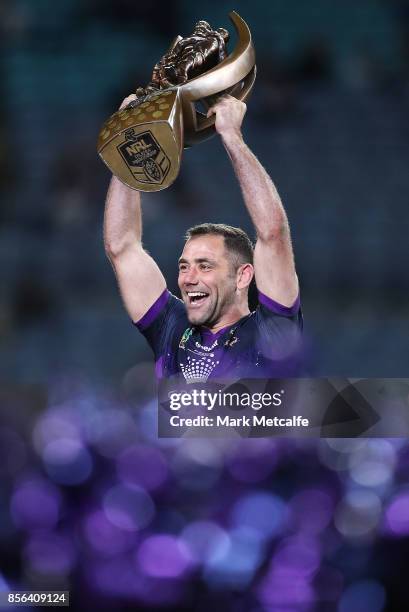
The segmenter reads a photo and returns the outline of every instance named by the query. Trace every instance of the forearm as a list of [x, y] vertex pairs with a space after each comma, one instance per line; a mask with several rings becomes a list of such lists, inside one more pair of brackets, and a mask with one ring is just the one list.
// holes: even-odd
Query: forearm
[[111, 257], [115, 257], [123, 252], [131, 245], [141, 245], [142, 235], [141, 201], [139, 192], [131, 189], [122, 183], [117, 177], [113, 176], [111, 180], [107, 195], [106, 201], [104, 221], [104, 240], [106, 252]]
[[276, 188], [268, 174], [244, 141], [240, 132], [232, 131], [222, 135], [222, 140], [226, 150], [230, 156], [235, 173], [238, 179], [246, 207], [250, 215], [259, 238], [268, 240], [284, 233], [288, 232], [288, 221], [279, 195]]

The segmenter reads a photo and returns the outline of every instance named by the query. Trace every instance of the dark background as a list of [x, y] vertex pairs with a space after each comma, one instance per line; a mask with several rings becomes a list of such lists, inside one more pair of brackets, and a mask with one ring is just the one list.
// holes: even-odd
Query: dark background
[[[79, 600], [111, 609], [165, 606], [202, 610], [217, 605], [234, 610], [399, 610], [408, 588], [400, 582], [408, 528], [407, 446], [399, 441], [373, 440], [356, 443], [241, 441], [232, 444], [190, 440], [170, 444], [156, 439], [150, 352], [122, 309], [112, 270], [103, 252], [102, 217], [109, 174], [94, 150], [99, 128], [127, 94], [149, 81], [151, 69], [177, 33], [188, 34], [198, 19], [208, 19], [213, 27], [230, 27], [227, 15], [233, 7], [249, 24], [257, 51], [258, 76], [243, 128], [246, 140], [273, 177], [289, 215], [300, 282], [311, 376], [406, 377], [407, 369], [409, 138], [409, 6], [405, 0], [334, 0], [215, 3], [137, 3], [126, 0], [3, 0], [1, 5], [0, 122], [0, 335], [1, 420], [0, 425], [0, 553], [0, 586], [28, 588], [70, 587]], [[252, 232], [230, 164], [217, 138], [185, 152], [180, 175], [169, 191], [143, 196], [145, 245], [161, 266], [172, 290], [176, 291], [176, 263], [187, 226], [204, 221], [227, 222]]]

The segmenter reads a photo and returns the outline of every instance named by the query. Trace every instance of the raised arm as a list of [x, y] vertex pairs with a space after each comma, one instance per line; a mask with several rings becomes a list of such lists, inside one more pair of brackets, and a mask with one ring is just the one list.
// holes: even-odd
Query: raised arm
[[263, 167], [245, 143], [241, 133], [241, 126], [246, 110], [246, 104], [230, 96], [223, 96], [208, 112], [208, 116], [216, 114], [215, 126], [231, 159], [234, 170], [239, 182], [245, 204], [256, 230], [257, 238], [254, 254], [254, 262], [256, 285], [261, 292], [284, 306], [292, 306], [298, 294], [298, 280], [296, 275], [288, 220], [279, 195], [271, 179]]
[[[158, 266], [142, 246], [142, 227], [141, 200], [139, 192], [129, 188], [113, 176], [107, 193], [104, 222], [104, 235], [105, 251], [113, 266], [125, 306], [132, 320], [136, 322], [144, 315], [166, 287], [166, 282]], [[123, 101], [123, 106], [136, 96], [130, 96]]]

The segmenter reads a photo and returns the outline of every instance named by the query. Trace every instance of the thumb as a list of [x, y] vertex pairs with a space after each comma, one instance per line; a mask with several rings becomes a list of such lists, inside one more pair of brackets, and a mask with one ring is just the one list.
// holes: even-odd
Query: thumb
[[119, 110], [120, 110], [127, 106], [129, 103], [137, 98], [136, 94], [131, 94], [124, 99], [119, 108]]

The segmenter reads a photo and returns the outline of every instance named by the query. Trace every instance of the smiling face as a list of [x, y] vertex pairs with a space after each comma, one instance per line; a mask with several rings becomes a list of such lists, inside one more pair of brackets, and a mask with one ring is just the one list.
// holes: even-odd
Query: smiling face
[[211, 327], [215, 325], [224, 318], [228, 318], [230, 313], [234, 310], [236, 303], [239, 298], [236, 279], [237, 275], [233, 267], [231, 258], [225, 248], [223, 236], [207, 234], [190, 238], [186, 243], [179, 261], [179, 272], [178, 283], [182, 298], [185, 304], [189, 321], [192, 325], [205, 325]]

